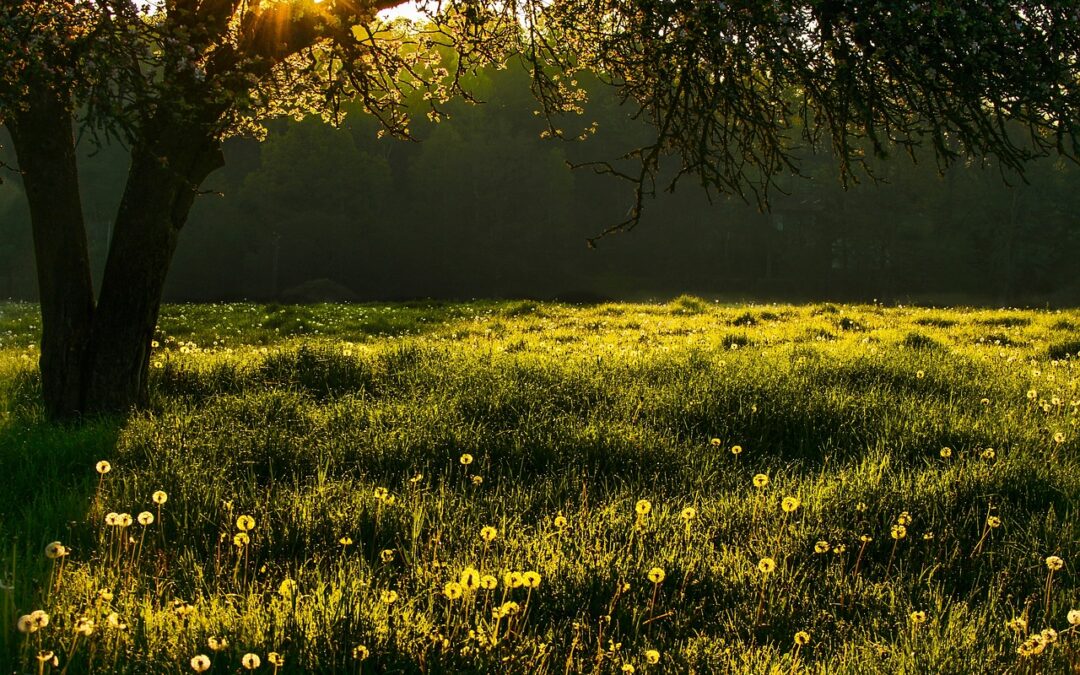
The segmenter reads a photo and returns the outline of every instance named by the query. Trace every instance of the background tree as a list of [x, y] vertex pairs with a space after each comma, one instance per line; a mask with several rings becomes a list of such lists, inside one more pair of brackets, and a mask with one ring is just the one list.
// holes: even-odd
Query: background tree
[[[689, 174], [706, 187], [763, 203], [776, 177], [799, 169], [802, 146], [827, 141], [845, 178], [869, 167], [867, 157], [926, 145], [944, 165], [961, 155], [992, 156], [1017, 171], [1032, 157], [1052, 152], [1076, 156], [1078, 22], [1070, 2], [849, 2], [844, 0], [722, 3], [700, 0], [524, 0], [520, 3], [446, 2], [422, 31], [379, 21], [376, 12], [398, 3], [345, 0], [168, 0], [150, 8], [126, 0], [19, 0], [0, 8], [0, 114], [12, 133], [33, 224], [43, 316], [42, 376], [47, 407], [54, 416], [124, 409], [145, 401], [149, 346], [176, 242], [203, 180], [222, 163], [221, 141], [232, 134], [258, 133], [262, 119], [313, 112], [335, 120], [345, 100], [355, 100], [394, 134], [410, 137], [408, 100], [414, 92], [427, 91], [431, 116], [453, 95], [467, 96], [462, 78], [486, 62], [502, 66], [514, 50], [524, 53], [552, 135], [566, 135], [556, 114], [581, 110], [585, 95], [578, 71], [588, 69], [616, 88], [654, 128], [651, 138], [618, 161], [592, 166], [632, 182], [638, 198], [620, 229], [634, 226], [659, 178], [670, 187]], [[120, 137], [130, 148], [131, 163], [95, 305], [79, 196], [71, 118]], [[678, 167], [661, 165], [665, 155], [678, 156]]]

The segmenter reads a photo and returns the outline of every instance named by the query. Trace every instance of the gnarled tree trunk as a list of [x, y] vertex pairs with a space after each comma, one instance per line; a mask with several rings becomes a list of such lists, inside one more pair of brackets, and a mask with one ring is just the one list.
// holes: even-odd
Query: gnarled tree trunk
[[42, 319], [42, 334], [39, 366], [46, 412], [55, 420], [79, 415], [84, 408], [86, 352], [94, 311], [94, 301], [88, 249], [78, 183], [78, 175], [71, 112], [64, 97], [43, 86], [34, 90], [29, 109], [15, 114], [7, 123], [19, 163], [31, 216]]

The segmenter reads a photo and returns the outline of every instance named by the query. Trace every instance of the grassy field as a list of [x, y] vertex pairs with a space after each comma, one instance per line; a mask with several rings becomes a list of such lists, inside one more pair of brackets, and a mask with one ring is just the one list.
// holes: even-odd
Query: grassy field
[[258, 656], [256, 672], [733, 673], [1080, 673], [1080, 596], [1075, 573], [1080, 557], [1080, 411], [1080, 312], [949, 310], [863, 306], [726, 306], [685, 297], [668, 304], [573, 307], [528, 302], [371, 306], [200, 305], [166, 307], [153, 360], [151, 409], [125, 420], [101, 419], [65, 429], [43, 422], [36, 385], [36, 306], [0, 305], [0, 658], [3, 673], [135, 673], [246, 672]]

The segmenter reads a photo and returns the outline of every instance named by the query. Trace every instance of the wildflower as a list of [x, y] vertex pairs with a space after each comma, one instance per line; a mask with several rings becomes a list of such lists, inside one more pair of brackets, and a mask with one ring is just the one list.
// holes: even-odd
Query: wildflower
[[988, 406], [990, 403], [990, 399], [985, 397], [980, 400], [980, 403], [984, 406]]
[[280, 654], [276, 652], [270, 652], [267, 657], [269, 662], [276, 667], [280, 667], [284, 665], [284, 657]]
[[29, 615], [30, 620], [35, 626], [38, 629], [48, 626], [50, 619], [49, 615], [43, 610], [33, 610]]
[[907, 532], [906, 527], [900, 524], [892, 526], [891, 531], [891, 535], [894, 540], [898, 540], [906, 538]]
[[349, 546], [353, 544], [352, 537], [344, 536], [339, 539], [339, 544], [345, 547]]
[[137, 516], [137, 520], [139, 524], [144, 526], [148, 526], [154, 522], [154, 515], [147, 511], [143, 511]]
[[630, 663], [624, 663], [621, 668], [621, 672], [625, 674], [631, 674], [635, 673], [635, 667]]
[[767, 486], [769, 482], [769, 478], [766, 474], [758, 473], [753, 478], [753, 485], [758, 488], [763, 488]]
[[1058, 634], [1056, 630], [1048, 627], [1043, 629], [1040, 634], [1043, 638], [1047, 644], [1052, 644], [1057, 642], [1058, 638]]
[[692, 520], [697, 516], [697, 510], [693, 507], [687, 507], [682, 510], [680, 514], [680, 518], [684, 521], [688, 522]]
[[115, 595], [108, 589], [100, 589], [98, 592], [99, 599], [107, 603], [112, 601]]
[[1073, 609], [1068, 612], [1067, 617], [1068, 623], [1073, 626], [1080, 625], [1080, 610]]
[[1053, 437], [1053, 439], [1056, 443], [1060, 444], [1064, 443], [1065, 439], [1064, 433], [1060, 432], [1056, 432]]
[[518, 588], [522, 586], [524, 582], [524, 580], [520, 572], [512, 571], [504, 574], [503, 582], [505, 587], [512, 588]]
[[208, 645], [213, 652], [220, 652], [228, 648], [229, 643], [226, 637], [217, 637], [211, 636], [208, 640]]
[[867, 511], [868, 507], [868, 505], [864, 502], [858, 502], [856, 505], [856, 510], [859, 512], [863, 512]]
[[211, 664], [210, 658], [202, 653], [191, 658], [190, 663], [191, 667], [195, 672], [200, 673], [204, 672], [210, 668]]
[[860, 536], [860, 541], [865, 544], [869, 543], [873, 540], [872, 536], [871, 536], [867, 534], [863, 534], [861, 535]]
[[816, 554], [822, 554], [826, 553], [830, 550], [830, 546], [828, 542], [823, 540], [819, 540], [815, 545], [814, 549]]
[[410, 484], [415, 484], [419, 482], [423, 479], [423, 474], [421, 473], [416, 474], [416, 475], [409, 479]]
[[93, 619], [87, 617], [83, 617], [78, 619], [75, 625], [75, 629], [76, 633], [89, 637], [94, 632], [95, 624]]
[[483, 541], [489, 542], [495, 539], [497, 535], [497, 528], [490, 526], [483, 526], [480, 531], [480, 536]]
[[782, 508], [784, 512], [791, 513], [798, 509], [801, 504], [800, 500], [795, 497], [789, 496], [782, 499]]
[[525, 571], [522, 576], [523, 585], [530, 589], [538, 587], [541, 581], [541, 575], [535, 571]]
[[121, 622], [118, 612], [110, 612], [107, 616], [106, 620], [108, 628], [116, 630], [126, 630], [128, 624]]
[[354, 648], [352, 653], [355, 660], [363, 661], [367, 659], [370, 653], [368, 649], [365, 645], [359, 645]]
[[804, 631], [797, 631], [794, 636], [794, 641], [796, 645], [801, 646], [806, 645], [810, 640], [810, 636], [808, 632]]
[[[1026, 631], [1028, 624], [1026, 618], [1022, 617], [1016, 617], [1006, 622], [1006, 627], [1011, 630], [1018, 632], [1022, 632]], [[1080, 619], [1080, 617], [1076, 618]]]
[[916, 374], [917, 379], [923, 379], [925, 376], [925, 372], [922, 370], [918, 370]]
[[161, 490], [156, 490], [152, 495], [152, 501], [159, 506], [167, 502], [168, 496], [166, 492]]
[[393, 590], [384, 590], [381, 595], [381, 598], [384, 604], [390, 605], [397, 601], [398, 597], [398, 593]]
[[773, 572], [776, 567], [776, 562], [770, 557], [763, 557], [758, 564], [758, 568], [762, 574], [767, 575]]
[[483, 482], [483, 477], [479, 475], [475, 475], [471, 477], [471, 481], [474, 486], [480, 486]]
[[465, 453], [461, 455], [459, 460], [462, 465], [467, 466], [473, 463], [474, 459], [472, 455], [468, 453]]
[[278, 593], [285, 598], [289, 598], [293, 596], [297, 588], [297, 582], [289, 578], [285, 578], [279, 586]]
[[243, 667], [248, 670], [253, 670], [258, 668], [261, 664], [261, 659], [257, 654], [251, 653], [246, 653], [241, 660]]
[[30, 615], [23, 615], [18, 618], [16, 625], [18, 631], [22, 633], [32, 633], [39, 629], [32, 620]]
[[987, 460], [993, 460], [996, 456], [995, 450], [992, 448], [986, 448], [981, 455], [982, 459]]
[[648, 515], [651, 511], [652, 507], [651, 502], [645, 499], [641, 499], [636, 503], [635, 508], [636, 513], [640, 516]]
[[710, 440], [710, 444], [714, 447], [719, 447], [723, 444], [722, 443], [721, 439], [717, 438], [713, 438]]
[[67, 555], [67, 549], [60, 541], [54, 541], [47, 545], [44, 552], [46, 557], [50, 559], [56, 559]]
[[119, 514], [115, 512], [110, 512], [106, 514], [104, 520], [105, 524], [109, 526], [118, 526]]
[[472, 567], [466, 567], [462, 572], [460, 578], [460, 583], [464, 590], [474, 591], [480, 587], [480, 576], [479, 571]]
[[39, 650], [36, 656], [36, 658], [42, 666], [46, 663], [52, 662], [54, 667], [58, 664], [58, 659], [54, 652], [50, 650]]
[[98, 473], [103, 476], [111, 471], [111, 464], [107, 461], [102, 460], [98, 462], [95, 467]]
[[387, 499], [389, 493], [386, 487], [376, 487], [373, 491], [373, 495], [375, 499], [382, 501]]
[[661, 584], [665, 578], [665, 572], [662, 568], [658, 567], [653, 567], [648, 573], [648, 579], [655, 584]]
[[233, 541], [234, 545], [238, 548], [242, 548], [250, 543], [250, 536], [245, 532], [239, 532], [233, 536]]
[[1037, 398], [1038, 394], [1036, 389], [1029, 389], [1027, 392], [1027, 398], [1030, 400], [1034, 400]]
[[926, 622], [927, 618], [926, 611], [915, 611], [910, 614], [909, 618], [912, 623], [916, 625], [920, 625]]
[[934, 539], [935, 537], [934, 532], [930, 531], [926, 531], [922, 536], [923, 541], [929, 541]]
[[554, 526], [558, 529], [563, 529], [567, 527], [568, 523], [567, 519], [560, 512], [553, 520]]
[[833, 547], [833, 552], [838, 555], [842, 554], [846, 552], [846, 545], [842, 544], [838, 544]]
[[498, 583], [496, 578], [492, 575], [483, 575], [480, 579], [480, 586], [485, 590], [492, 590], [496, 588]]
[[392, 549], [385, 549], [380, 552], [380, 557], [383, 563], [389, 563], [394, 560], [395, 554]]
[[993, 529], [1000, 527], [1001, 523], [1001, 519], [996, 516], [989, 516], [986, 522], [986, 526]]
[[130, 514], [126, 513], [119, 513], [116, 519], [115, 525], [121, 528], [126, 528], [132, 524], [133, 520]]
[[658, 664], [660, 659], [660, 652], [654, 649], [648, 649], [645, 653], [646, 662], [651, 665]]
[[743, 450], [742, 446], [740, 445], [734, 445], [731, 449], [731, 453], [736, 456], [740, 454]]
[[1057, 571], [1063, 568], [1064, 562], [1061, 557], [1055, 556], [1050, 556], [1046, 558], [1045, 562], [1047, 566], [1050, 571]]
[[451, 600], [457, 600], [462, 596], [463, 590], [462, 585], [455, 581], [452, 581], [445, 584], [443, 590], [444, 596]]
[[903, 511], [900, 515], [897, 520], [898, 525], [906, 526], [911, 524], [912, 519], [908, 511]]
[[952, 449], [948, 447], [943, 447], [939, 453], [942, 458], [947, 459], [952, 456]]
[[242, 515], [237, 518], [236, 525], [237, 529], [243, 532], [251, 531], [255, 525], [255, 521], [253, 517], [249, 515]]

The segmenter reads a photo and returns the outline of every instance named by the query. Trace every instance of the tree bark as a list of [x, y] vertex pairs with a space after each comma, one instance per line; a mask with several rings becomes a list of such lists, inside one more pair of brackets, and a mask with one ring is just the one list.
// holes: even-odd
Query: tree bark
[[39, 364], [46, 414], [55, 419], [74, 417], [83, 411], [87, 344], [94, 312], [92, 280], [78, 181], [78, 175], [71, 113], [66, 98], [45, 87], [38, 87], [28, 110], [14, 114], [8, 123], [21, 172], [31, 216], [42, 320], [41, 350]]
[[132, 150], [132, 162], [124, 194], [117, 214], [89, 345], [92, 364], [87, 383], [85, 406], [91, 412], [124, 412], [148, 403], [148, 378], [152, 338], [157, 324], [166, 279], [180, 231], [186, 221], [200, 184], [214, 170], [224, 165], [219, 142], [209, 137], [196, 125], [188, 126], [171, 121], [163, 124], [156, 140]]

